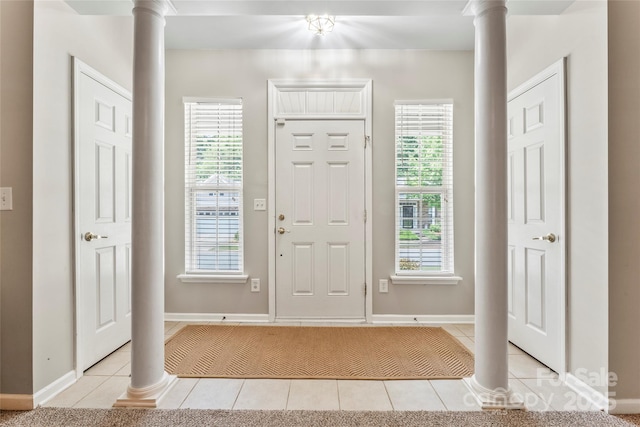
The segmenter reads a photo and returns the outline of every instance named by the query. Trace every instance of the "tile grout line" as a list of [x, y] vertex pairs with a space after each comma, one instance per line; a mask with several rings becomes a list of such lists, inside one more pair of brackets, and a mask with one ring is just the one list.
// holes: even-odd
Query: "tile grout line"
[[430, 386], [431, 387], [442, 404], [442, 405], [447, 411], [450, 410], [444, 401], [442, 397], [436, 388], [433, 386], [432, 381], [433, 380], [428, 380], [428, 382]]
[[386, 381], [382, 381], [385, 392], [389, 401], [391, 407], [391, 411], [396, 411], [396, 410], [388, 390], [387, 387]]
[[231, 406], [231, 410], [236, 410], [236, 406], [239, 396], [241, 393], [243, 389], [246, 382], [246, 379], [242, 379], [242, 383], [237, 393], [233, 403]]
[[284, 410], [288, 410], [289, 402], [291, 394], [291, 380], [289, 380], [289, 388], [287, 394], [286, 403], [285, 401], [285, 406]]
[[289, 401], [289, 399], [291, 391], [291, 379], [289, 379], [285, 381], [287, 381], [289, 382], [286, 399], [285, 404], [283, 410], [287, 410], [288, 405]]
[[201, 380], [202, 379], [198, 379], [182, 400], [178, 406], [178, 409], [189, 409], [187, 408], [183, 408], [183, 406], [187, 400], [191, 395], [196, 388], [196, 387], [199, 383]]
[[292, 380], [290, 379], [288, 380], [289, 384], [288, 389], [287, 398], [284, 409], [286, 410], [288, 406], [291, 393]]

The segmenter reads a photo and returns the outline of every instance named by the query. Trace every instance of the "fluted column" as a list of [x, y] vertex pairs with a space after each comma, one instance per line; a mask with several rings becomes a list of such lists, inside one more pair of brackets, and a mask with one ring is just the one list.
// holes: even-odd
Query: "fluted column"
[[135, 0], [133, 12], [134, 20], [133, 118], [133, 160], [132, 244], [131, 248], [132, 264], [132, 329], [131, 382], [125, 394], [116, 402], [115, 406], [155, 407], [160, 399], [176, 380], [164, 371], [164, 120], [165, 54], [164, 37], [165, 15], [172, 5], [166, 0]]
[[483, 408], [505, 408], [523, 406], [510, 395], [508, 380], [508, 351], [507, 224], [507, 95], [506, 72], [506, 11], [505, 0], [471, 0], [466, 9], [474, 16], [475, 34], [475, 320], [475, 374], [467, 382]]

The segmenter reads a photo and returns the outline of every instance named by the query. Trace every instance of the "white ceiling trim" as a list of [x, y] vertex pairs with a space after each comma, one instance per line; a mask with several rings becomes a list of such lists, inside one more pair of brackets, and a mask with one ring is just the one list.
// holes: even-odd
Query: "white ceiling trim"
[[[464, 0], [327, 0], [320, 1], [310, 0], [231, 0], [171, 0], [179, 16], [235, 16], [306, 15], [312, 13], [329, 13], [340, 16], [430, 16], [457, 15], [461, 14], [468, 1]], [[66, 2], [80, 14], [89, 15], [130, 15], [133, 7], [133, 0], [66, 0]], [[575, 0], [507, 0], [507, 6], [511, 15], [556, 15], [562, 13]]]
[[[468, 0], [296, 0], [255, 0], [251, 1], [235, 0], [172, 0], [177, 13], [167, 17], [165, 36], [167, 49], [417, 49], [440, 50], [472, 50], [474, 46], [473, 18], [462, 14]], [[85, 15], [110, 15], [129, 16], [133, 7], [133, 0], [65, 0], [77, 13]], [[541, 14], [554, 15], [562, 13], [575, 0], [508, 0], [509, 14]], [[333, 32], [325, 36], [317, 36], [307, 31], [305, 16], [312, 13], [317, 14], [329, 13], [336, 16], [336, 24]]]

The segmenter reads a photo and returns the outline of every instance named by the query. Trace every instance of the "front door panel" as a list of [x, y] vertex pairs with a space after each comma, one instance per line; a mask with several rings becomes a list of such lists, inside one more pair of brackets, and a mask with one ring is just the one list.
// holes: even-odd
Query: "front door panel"
[[288, 120], [276, 128], [276, 318], [281, 319], [293, 318], [318, 319], [364, 319], [365, 248], [364, 149], [364, 120]]

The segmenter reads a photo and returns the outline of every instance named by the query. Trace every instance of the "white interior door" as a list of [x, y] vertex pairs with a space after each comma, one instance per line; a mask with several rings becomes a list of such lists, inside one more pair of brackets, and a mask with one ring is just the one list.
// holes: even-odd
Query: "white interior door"
[[365, 211], [364, 120], [288, 120], [279, 123], [276, 128], [276, 318], [281, 319], [365, 319]]
[[564, 107], [563, 74], [559, 66], [554, 72], [537, 78], [533, 86], [520, 93], [515, 93], [508, 105], [509, 128], [508, 155], [509, 205], [509, 340], [555, 371], [564, 372], [565, 306], [564, 247], [565, 243], [564, 228]]
[[78, 293], [79, 357], [78, 368], [84, 370], [131, 339], [130, 277], [131, 219], [131, 167], [132, 151], [131, 128], [131, 101], [102, 84], [83, 72], [76, 74], [76, 145], [77, 261], [77, 281], [76, 288]]

